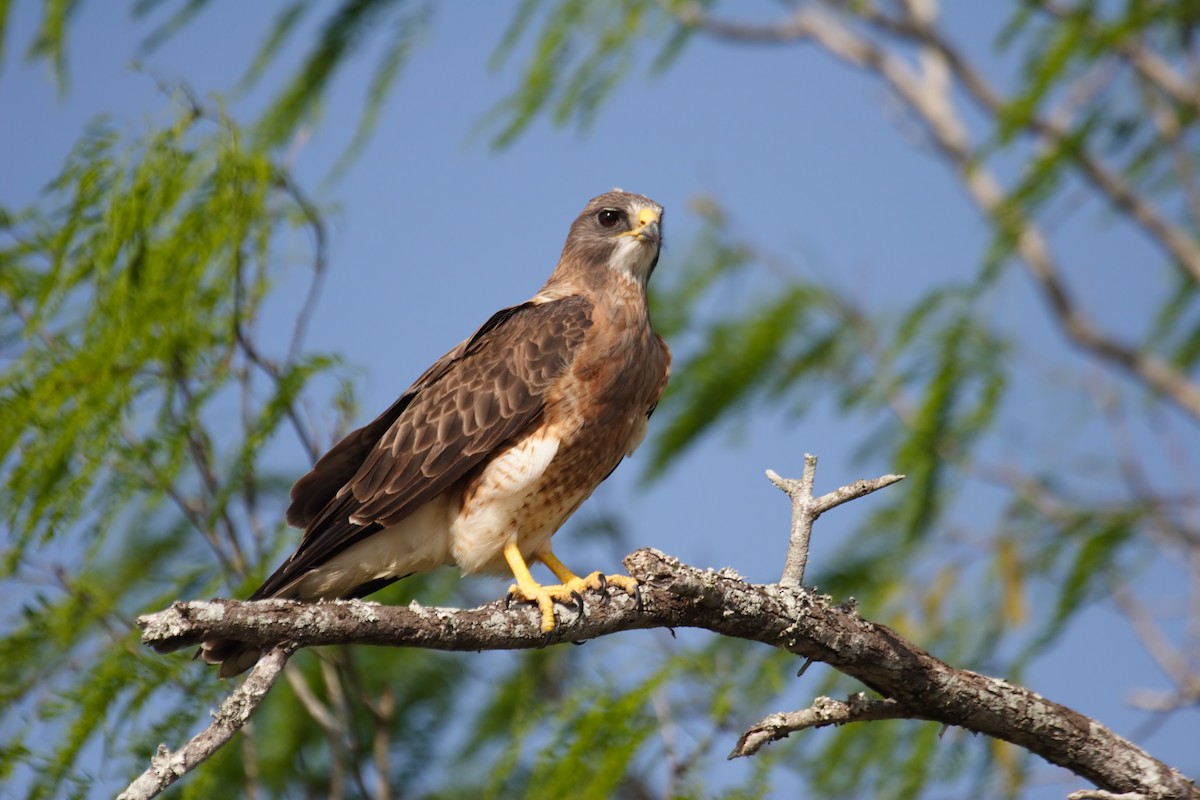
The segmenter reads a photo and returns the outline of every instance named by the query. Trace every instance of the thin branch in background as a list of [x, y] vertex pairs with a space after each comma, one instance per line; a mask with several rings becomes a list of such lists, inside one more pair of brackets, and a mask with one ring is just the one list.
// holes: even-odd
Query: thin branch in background
[[[1195, 417], [1200, 417], [1200, 386], [1158, 356], [1123, 343], [1101, 331], [1077, 305], [1062, 277], [1045, 238], [1031, 220], [1016, 215], [1007, 220], [1013, 230], [1016, 248], [1065, 333], [1078, 345], [1133, 375]], [[985, 167], [975, 164], [965, 138], [965, 129], [944, 86], [919, 80], [901, 61], [843, 27], [837, 34], [855, 41], [857, 50], [842, 49], [848, 58], [857, 54], [859, 66], [873, 67], [927, 124], [940, 149], [960, 171], [969, 195], [986, 215], [995, 216], [1004, 207], [1005, 197], [998, 181]], [[1145, 225], [1179, 262], [1200, 280], [1200, 251], [1186, 233], [1161, 221], [1144, 200], [1085, 154], [1076, 156], [1085, 173], [1120, 208]], [[962, 82], [995, 115], [1006, 106], [966, 61], [929, 28], [919, 32], [919, 40], [943, 56]], [[1057, 145], [1066, 139], [1069, 132], [1035, 119], [1030, 125]], [[816, 28], [813, 36], [829, 49], [841, 39]]]
[[329, 708], [315, 695], [303, 673], [290, 663], [285, 670], [285, 677], [297, 699], [308, 714], [317, 724], [328, 737], [336, 737], [339, 733], [339, 723]]
[[[787, 42], [812, 40], [839, 59], [880, 76], [926, 125], [938, 150], [956, 167], [972, 200], [985, 215], [993, 218], [1004, 210], [1006, 195], [991, 171], [974, 160], [965, 125], [953, 104], [951, 84], [943, 78], [948, 70], [993, 118], [1001, 114], [1008, 105], [956, 49], [928, 22], [890, 18], [871, 5], [854, 11], [858, 17], [890, 33], [906, 37], [924, 46], [921, 74], [834, 15], [807, 5], [777, 23], [765, 25], [744, 25], [715, 19], [699, 4], [689, 4], [672, 11], [680, 22], [718, 38], [741, 42]], [[1122, 369], [1196, 418], [1200, 418], [1200, 386], [1165, 360], [1106, 334], [1079, 308], [1064, 281], [1045, 238], [1033, 221], [1011, 213], [1005, 223], [1011, 228], [1017, 251], [1068, 338], [1100, 359]], [[1200, 282], [1200, 248], [1186, 231], [1171, 223], [1147, 200], [1089, 154], [1081, 151], [1071, 155], [1087, 180], [1140, 226], [1196, 279]], [[1067, 141], [1072, 132], [1036, 116], [1029, 121], [1029, 129], [1056, 147]]]
[[[356, 753], [357, 749], [354, 745], [355, 727], [352, 722], [352, 716], [340, 678], [340, 673], [329, 658], [321, 658], [319, 662], [321, 676], [329, 701], [329, 706], [335, 716], [336, 724], [331, 730], [330, 741], [332, 780], [330, 791], [330, 800], [342, 800], [345, 796], [348, 777], [357, 774], [358, 770], [352, 765], [357, 762]], [[361, 796], [368, 796], [363, 786], [358, 785]]]
[[674, 721], [670, 701], [663, 688], [656, 688], [651, 695], [651, 702], [658, 725], [657, 726], [662, 743], [667, 767], [667, 783], [663, 794], [667, 797], [677, 797], [680, 791], [680, 780], [687, 769], [680, 754], [678, 743], [677, 727]]
[[1200, 548], [1195, 548], [1188, 555], [1188, 564], [1190, 581], [1188, 589], [1184, 652], [1190, 663], [1200, 663]]
[[[324, 221], [317, 207], [298, 186], [284, 165], [274, 172], [275, 186], [296, 205], [313, 234], [314, 252], [311, 281], [304, 300], [295, 320], [293, 332], [283, 364], [285, 368], [294, 365], [302, 349], [309, 324], [314, 314], [323, 286], [328, 264], [328, 235]], [[239, 312], [235, 316], [234, 340], [250, 362], [260, 369], [279, 386], [284, 370], [272, 360], [261, 355]], [[222, 124], [221, 116], [199, 102], [192, 90], [185, 84], [167, 84], [158, 80], [159, 89], [166, 94], [185, 97], [193, 118], [206, 120], [218, 125]], [[295, 402], [288, 402], [285, 412], [298, 439], [314, 461], [319, 457], [320, 451], [307, 427], [300, 418]], [[240, 281], [235, 287], [235, 303], [240, 301], [242, 287]]]
[[1129, 622], [1135, 634], [1146, 651], [1175, 686], [1179, 697], [1200, 697], [1200, 677], [1188, 662], [1186, 658], [1166, 637], [1150, 612], [1140, 601], [1119, 582], [1113, 581], [1110, 586], [1110, 592], [1122, 614]]
[[285, 361], [289, 365], [295, 363], [303, 347], [308, 328], [320, 297], [328, 267], [328, 236], [324, 220], [316, 206], [296, 183], [288, 171], [276, 172], [276, 181], [301, 211], [307, 226], [312, 233], [314, 250], [311, 270], [312, 274], [307, 293], [297, 316]]
[[[251, 541], [254, 542], [256, 555], [262, 553], [265, 531], [259, 520], [258, 509], [257, 476], [254, 459], [243, 466], [240, 489]], [[234, 373], [240, 392], [240, 416], [243, 441], [249, 441], [255, 433], [256, 405], [254, 394], [254, 373], [244, 358], [231, 365], [230, 370]], [[241, 331], [252, 328], [254, 320], [246, 310], [245, 301], [245, 258], [240, 248], [236, 253], [234, 292], [233, 337], [235, 343], [241, 336]], [[260, 273], [255, 283], [263, 278]]]
[[386, 685], [382, 688], [378, 702], [373, 702], [363, 696], [364, 705], [372, 716], [375, 728], [372, 740], [372, 756], [378, 784], [375, 796], [378, 800], [391, 800], [391, 789], [389, 777], [391, 773], [390, 760], [390, 733], [395, 717], [395, 694], [391, 687]]
[[[1071, 156], [1089, 183], [1146, 230], [1150, 238], [1187, 269], [1196, 280], [1200, 282], [1200, 249], [1187, 231], [1171, 222], [1144, 196], [1135, 191], [1116, 173], [1110, 170], [1097, 158], [1082, 148], [1074, 148]], [[920, 21], [890, 17], [874, 6], [866, 6], [854, 14], [881, 30], [923, 45], [943, 60], [969, 94], [990, 117], [997, 118], [1008, 109], [1008, 102], [929, 20]], [[1033, 115], [1027, 125], [1028, 129], [1057, 147], [1071, 138], [1072, 131], [1060, 123]], [[822, 25], [839, 26], [841, 36], [856, 37], [865, 51], [876, 50], [883, 56], [883, 51], [830, 15], [821, 15]], [[829, 45], [836, 40], [826, 33], [826, 40], [820, 42], [837, 55], [843, 55]], [[888, 72], [877, 68], [877, 72], [892, 82]], [[927, 109], [920, 114], [929, 119]], [[892, 69], [893, 76], [903, 74]], [[887, 55], [897, 64], [903, 63]], [[874, 66], [859, 62], [858, 66]]]
[[[248, 564], [241, 546], [237, 525], [232, 518], [228, 505], [219, 503], [222, 488], [214, 467], [212, 443], [203, 427], [190, 425], [180, 418], [172, 407], [173, 421], [179, 430], [186, 430], [185, 442], [200, 481], [201, 490], [205, 498], [208, 511], [203, 515], [205, 523], [212, 517], [211, 510], [220, 507], [215, 519], [221, 526], [235, 575], [245, 575], [248, 569]], [[195, 400], [186, 375], [181, 374], [174, 377], [173, 384], [186, 405], [191, 406]]]
[[[1115, 50], [1124, 57], [1143, 80], [1154, 86], [1173, 102], [1188, 109], [1193, 114], [1200, 115], [1200, 93], [1195, 82], [1181, 75], [1153, 49], [1133, 35], [1127, 34], [1115, 43]], [[1060, 21], [1066, 20], [1074, 11], [1051, 0], [1036, 0], [1035, 5], [1051, 16]], [[1089, 32], [1094, 36], [1103, 34], [1093, 29]]]
[[[1188, 527], [1181, 514], [1173, 515], [1173, 511], [1183, 512], [1193, 500], [1186, 494], [1175, 496], [1162, 494], [1155, 491], [1147, 464], [1138, 447], [1129, 412], [1120, 393], [1109, 389], [1102, 377], [1098, 376], [1088, 384], [1113, 443], [1114, 458], [1120, 477], [1129, 491], [1129, 499], [1121, 505], [1140, 508], [1146, 512], [1146, 527], [1169, 562], [1177, 561], [1179, 547], [1190, 550], [1200, 544], [1197, 532]], [[1158, 453], [1147, 457], [1157, 466], [1164, 462]], [[1169, 453], [1171, 446], [1165, 443]]]
[[1197, 176], [1194, 155], [1186, 139], [1188, 129], [1183, 126], [1173, 107], [1143, 82], [1138, 87], [1141, 101], [1148, 110], [1150, 119], [1154, 125], [1159, 137], [1169, 148], [1175, 172], [1175, 178], [1184, 195], [1186, 209], [1193, 224], [1200, 223], [1200, 187], [1197, 183]]
[[248, 720], [243, 729], [243, 734], [240, 738], [242, 745], [244, 779], [242, 787], [247, 800], [257, 800], [259, 793], [259, 764], [255, 733], [255, 726], [253, 720]]

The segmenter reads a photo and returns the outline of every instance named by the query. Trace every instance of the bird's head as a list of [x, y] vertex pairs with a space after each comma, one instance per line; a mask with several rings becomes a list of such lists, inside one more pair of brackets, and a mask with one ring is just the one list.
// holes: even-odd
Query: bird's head
[[633, 280], [644, 286], [658, 261], [662, 240], [662, 206], [644, 196], [615, 189], [592, 199], [572, 225], [560, 260], [559, 269], [587, 270], [593, 280], [598, 277], [597, 270], [612, 270], [622, 277]]

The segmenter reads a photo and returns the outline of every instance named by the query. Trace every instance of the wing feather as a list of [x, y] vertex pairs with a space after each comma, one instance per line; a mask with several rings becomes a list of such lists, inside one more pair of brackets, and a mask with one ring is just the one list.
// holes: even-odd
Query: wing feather
[[299, 549], [255, 592], [254, 599], [273, 596], [298, 578], [365, 537], [398, 522], [486, 461], [494, 453], [540, 420], [546, 395], [554, 380], [570, 364], [592, 322], [590, 301], [575, 296], [544, 303], [527, 303], [499, 311], [469, 339], [457, 346], [431, 367], [380, 417], [345, 437], [293, 486], [287, 520], [306, 529]]

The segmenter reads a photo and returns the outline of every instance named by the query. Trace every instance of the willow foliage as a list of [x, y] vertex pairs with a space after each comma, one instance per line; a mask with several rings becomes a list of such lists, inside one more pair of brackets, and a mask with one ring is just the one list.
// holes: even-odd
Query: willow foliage
[[[324, 267], [322, 217], [272, 157], [299, 125], [318, 120], [336, 72], [361, 52], [377, 58], [348, 160], [367, 137], [438, 5], [410, 0], [293, 0], [280, 6], [236, 91], [256, 86], [287, 45], [315, 23], [300, 64], [244, 130], [182, 98], [179, 113], [135, 140], [104, 120], [89, 128], [36, 208], [0, 211], [0, 519], [5, 527], [4, 578], [23, 589], [0, 629], [0, 777], [33, 797], [87, 796], [98, 768], [124, 776], [141, 768], [156, 744], [190, 735], [219, 690], [209, 674], [141, 651], [129, 626], [136, 614], [178, 598], [243, 590], [274, 561], [286, 480], [265, 467], [272, 445], [314, 440], [297, 401], [314, 394], [331, 403], [324, 375], [334, 364], [294, 343], [283, 353], [263, 353], [254, 332], [266, 299], [289, 265], [280, 246], [298, 236], [311, 245], [313, 275]], [[1036, 402], [1037, 414], [1070, 420], [1082, 401], [1029, 375], [1027, 356], [1039, 346], [992, 313], [1030, 225], [1048, 225], [1081, 202], [1149, 242], [1155, 313], [1126, 325], [1128, 350], [1153, 355], [1188, 377], [1200, 362], [1198, 283], [1163, 229], [1196, 235], [1197, 98], [1146, 75], [1137, 47], [1174, 66], [1194, 57], [1195, 6], [1191, 2], [1016, 2], [991, 55], [1016, 66], [1008, 95], [957, 87], [970, 100], [977, 139], [953, 173], [966, 182], [978, 169], [1004, 169], [1003, 197], [984, 216], [991, 244], [948, 281], [888, 307], [861, 307], [852, 288], [771, 264], [712, 199], [696, 204], [702, 228], [686, 257], [689, 270], [656, 283], [655, 318], [678, 352], [673, 383], [657, 415], [650, 474], [659, 476], [703, 437], [766, 409], [801, 416], [819, 402], [834, 408], [862, 434], [845, 445], [864, 462], [909, 475], [813, 580], [962, 666], [976, 665], [1017, 678], [1113, 580], [1160, 556], [1161, 541], [1195, 547], [1188, 492], [1076, 472], [1069, 452], [1058, 470], [1019, 459], [996, 466], [1004, 428]], [[354, 648], [295, 660], [252, 727], [181, 786], [183, 796], [239, 795], [250, 785], [266, 796], [366, 795], [373, 774], [417, 797], [540, 796], [573, 792], [584, 773], [595, 797], [663, 789], [687, 798], [711, 796], [703, 770], [744, 718], [787, 701], [792, 662], [737, 643], [683, 637], [677, 643], [648, 638], [478, 659]], [[521, 60], [522, 80], [480, 122], [497, 147], [512, 143], [539, 117], [585, 130], [630, 75], [669, 70], [696, 37], [723, 35], [696, 24], [711, 2], [521, 0], [496, 44], [495, 65]], [[1021, 793], [1030, 764], [1011, 748], [899, 722], [844, 727], [821, 739], [800, 737], [759, 757], [727, 796], [763, 797], [790, 763], [816, 796], [912, 797], [954, 787], [989, 797]], [[907, 55], [926, 42], [922, 28], [887, 23], [902, 3], [816, 4], [885, 51]], [[52, 64], [69, 86], [67, 35], [79, 3], [46, 1], [28, 54]], [[1079, 368], [1115, 373], [1120, 401], [1157, 424], [1167, 399], [1098, 351]], [[214, 6], [205, 0], [139, 0], [134, 15], [172, 12], [144, 41], [151, 51]], [[386, 602], [445, 597], [445, 580], [390, 588]], [[586, 671], [598, 652], [628, 667], [614, 684]], [[834, 675], [818, 672], [818, 692], [857, 690]], [[1075, 101], [1069, 126], [1051, 128], [1061, 98]], [[669, 744], [659, 732], [676, 726], [688, 734]], [[1138, 199], [1162, 216], [1149, 225]]]

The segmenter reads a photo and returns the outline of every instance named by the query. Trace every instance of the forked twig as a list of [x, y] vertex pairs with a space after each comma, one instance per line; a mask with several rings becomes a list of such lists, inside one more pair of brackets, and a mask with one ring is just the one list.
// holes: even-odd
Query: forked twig
[[792, 502], [792, 520], [789, 546], [780, 585], [790, 587], [802, 586], [808, 557], [812, 526], [816, 519], [824, 512], [846, 502], [866, 495], [902, 480], [904, 475], [890, 474], [871, 480], [860, 480], [818, 497], [813, 498], [813, 489], [817, 459], [815, 455], [806, 453], [804, 470], [800, 479], [784, 479], [772, 470], [765, 471], [768, 479], [790, 497]]

